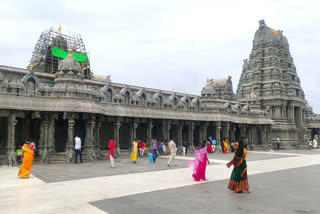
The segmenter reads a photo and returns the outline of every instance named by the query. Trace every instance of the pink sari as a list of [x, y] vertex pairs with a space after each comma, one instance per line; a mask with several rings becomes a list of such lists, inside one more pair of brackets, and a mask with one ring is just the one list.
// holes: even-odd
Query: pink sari
[[196, 159], [192, 160], [188, 162], [188, 166], [193, 170], [193, 175], [194, 180], [198, 181], [201, 179], [206, 180], [205, 175], [206, 168], [206, 164], [208, 160], [207, 155], [207, 148], [205, 147], [201, 149], [196, 151], [195, 150], [196, 155]]

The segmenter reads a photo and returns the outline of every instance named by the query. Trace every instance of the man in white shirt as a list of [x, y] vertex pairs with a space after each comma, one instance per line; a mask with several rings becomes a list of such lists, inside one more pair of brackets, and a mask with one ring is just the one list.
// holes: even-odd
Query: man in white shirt
[[176, 166], [175, 157], [177, 150], [176, 145], [172, 139], [171, 139], [168, 145], [170, 152], [170, 158], [167, 164], [168, 168], [171, 161], [172, 160], [174, 161], [174, 165]]
[[75, 162], [73, 163], [77, 163], [77, 158], [79, 153], [81, 163], [84, 161], [82, 161], [81, 146], [81, 140], [77, 135], [75, 138]]

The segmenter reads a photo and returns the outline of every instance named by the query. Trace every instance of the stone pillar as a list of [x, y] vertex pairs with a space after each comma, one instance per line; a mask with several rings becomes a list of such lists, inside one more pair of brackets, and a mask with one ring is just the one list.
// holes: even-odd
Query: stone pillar
[[18, 121], [14, 115], [11, 115], [8, 120], [8, 136], [7, 151], [8, 163], [9, 167], [15, 166], [17, 165], [17, 161], [15, 141], [15, 127]]
[[182, 138], [182, 136], [183, 124], [181, 120], [178, 125], [178, 142], [176, 144], [179, 150], [179, 153], [183, 154], [182, 153], [182, 142], [181, 144]]
[[208, 136], [207, 135], [207, 124], [208, 126], [207, 122], [203, 122], [202, 127], [202, 140], [200, 142], [200, 146], [202, 143], [202, 141], [207, 140]]
[[200, 146], [203, 140], [203, 131], [201, 125], [199, 127], [199, 137], [198, 142], [199, 140], [199, 144]]
[[55, 140], [54, 136], [55, 130], [55, 120], [57, 119], [58, 115], [55, 113], [51, 113], [50, 116], [49, 130], [48, 137], [48, 142], [49, 152], [53, 152], [57, 151], [55, 149]]
[[116, 148], [115, 153], [115, 157], [118, 158], [120, 157], [120, 138], [119, 136], [121, 124], [119, 120], [119, 118], [116, 118], [114, 126], [114, 135], [116, 147], [115, 150]]
[[74, 155], [74, 126], [75, 122], [73, 118], [69, 118], [68, 121], [68, 135], [67, 144], [66, 161], [69, 163], [73, 161]]
[[221, 141], [221, 137], [220, 135], [222, 127], [221, 126], [221, 122], [219, 121], [217, 122], [216, 123], [216, 140], [218, 152], [222, 152]]
[[85, 153], [88, 159], [91, 160], [96, 160], [96, 156], [94, 142], [94, 131], [96, 124], [94, 116], [93, 118], [88, 120], [86, 126], [86, 130], [85, 147]]
[[195, 151], [194, 144], [194, 140], [193, 142], [194, 137], [193, 134], [195, 127], [194, 121], [191, 121], [189, 125], [188, 124], [189, 139], [188, 141], [189, 145], [188, 144], [189, 148], [189, 151], [193, 153]]
[[102, 122], [100, 121], [98, 121], [96, 125], [95, 132], [95, 142], [94, 140], [95, 144], [93, 145], [95, 145], [95, 149], [96, 157], [97, 159], [101, 159], [100, 150], [101, 152], [100, 147], [100, 129]]
[[233, 124], [232, 133], [232, 141], [234, 142], [238, 141], [236, 139], [235, 133], [236, 135], [236, 124]]
[[225, 137], [229, 140], [230, 135], [229, 137], [230, 126], [229, 122], [226, 122], [225, 129], [225, 136], [223, 137]]
[[49, 113], [45, 113], [44, 118], [44, 120], [41, 126], [41, 131], [40, 135], [42, 135], [40, 138], [42, 139], [42, 143], [41, 141], [39, 147], [39, 152], [41, 160], [41, 163], [48, 163], [50, 159], [49, 152], [48, 153], [49, 139], [49, 135], [48, 137], [49, 131]]
[[262, 144], [267, 147], [267, 127], [268, 126], [264, 125], [263, 129]]
[[167, 131], [168, 141], [172, 140], [170, 138], [170, 130], [172, 125], [171, 124], [170, 125], [168, 121], [167, 126]]
[[147, 148], [149, 148], [151, 143], [152, 135], [152, 127], [153, 129], [152, 119], [150, 119], [148, 120], [147, 129], [147, 143], [146, 141], [147, 145]]

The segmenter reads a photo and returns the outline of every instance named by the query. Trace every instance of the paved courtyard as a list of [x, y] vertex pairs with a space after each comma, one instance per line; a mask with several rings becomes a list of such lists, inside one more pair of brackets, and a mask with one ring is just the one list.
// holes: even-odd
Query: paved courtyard
[[22, 180], [17, 177], [18, 167], [0, 167], [0, 213], [8, 214], [15, 213], [45, 213], [99, 213], [137, 213], [141, 214], [148, 213], [250, 213], [320, 213], [319, 201], [320, 177], [320, 150], [309, 151], [297, 150], [298, 151], [249, 152], [247, 156], [249, 182], [251, 193], [236, 194], [226, 189], [232, 168], [228, 168], [224, 165], [232, 158], [232, 154], [223, 154], [219, 153], [209, 154], [210, 164], [207, 168], [207, 181], [199, 182], [192, 181], [191, 171], [187, 166], [187, 162], [195, 157], [193, 155], [177, 156], [177, 166], [165, 166], [169, 156], [162, 156], [158, 159], [156, 164], [149, 164], [147, 158], [139, 158], [135, 166], [128, 158], [115, 159], [116, 168], [112, 169], [109, 162], [105, 160], [101, 161], [73, 164], [60, 163], [46, 164], [35, 163], [32, 169], [32, 175], [30, 179]]

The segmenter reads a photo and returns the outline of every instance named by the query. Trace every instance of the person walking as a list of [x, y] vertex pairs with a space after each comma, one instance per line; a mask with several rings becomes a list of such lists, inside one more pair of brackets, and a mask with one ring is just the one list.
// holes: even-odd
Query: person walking
[[26, 139], [25, 143], [22, 148], [23, 154], [23, 160], [21, 165], [19, 169], [18, 176], [21, 178], [26, 179], [24, 178], [29, 178], [33, 162], [34, 156], [34, 151], [35, 150], [31, 149], [31, 141], [30, 139]]
[[139, 154], [142, 158], [144, 154], [144, 146], [142, 141], [140, 139], [138, 143]]
[[277, 148], [278, 151], [280, 148], [280, 139], [278, 135], [276, 138]]
[[80, 157], [80, 162], [83, 163], [82, 158], [81, 144], [81, 140], [77, 135], [75, 138], [75, 159], [74, 163], [77, 163], [77, 158], [79, 154]]
[[111, 136], [109, 142], [108, 146], [109, 150], [108, 155], [108, 159], [110, 159], [111, 167], [112, 168], [116, 167], [114, 165], [114, 153], [115, 143], [112, 137]]
[[183, 155], [184, 157], [187, 152], [187, 146], [184, 140], [180, 141], [182, 142], [182, 147]]
[[205, 173], [206, 169], [206, 165], [207, 163], [210, 164], [209, 160], [207, 157], [207, 148], [206, 144], [208, 143], [207, 141], [203, 141], [201, 148], [201, 149], [195, 151], [196, 157], [197, 158], [188, 162], [188, 166], [193, 170], [192, 178], [193, 177], [195, 181], [200, 181], [200, 179], [205, 180], [206, 180]]
[[247, 169], [246, 158], [247, 150], [244, 146], [244, 143], [241, 139], [238, 143], [238, 147], [235, 152], [234, 158], [228, 163], [226, 164], [228, 168], [232, 165], [234, 165], [234, 168], [232, 172], [231, 176], [229, 180], [228, 189], [229, 189], [237, 193], [244, 191], [250, 192], [249, 189], [247, 174]]
[[171, 161], [172, 159], [174, 162], [175, 167], [176, 165], [175, 157], [177, 150], [176, 145], [172, 139], [171, 139], [168, 145], [168, 147], [170, 151], [170, 158], [167, 164], [168, 168]]
[[132, 144], [132, 151], [130, 157], [130, 158], [134, 163], [135, 164], [136, 164], [136, 160], [138, 151], [137, 139], [135, 139]]

